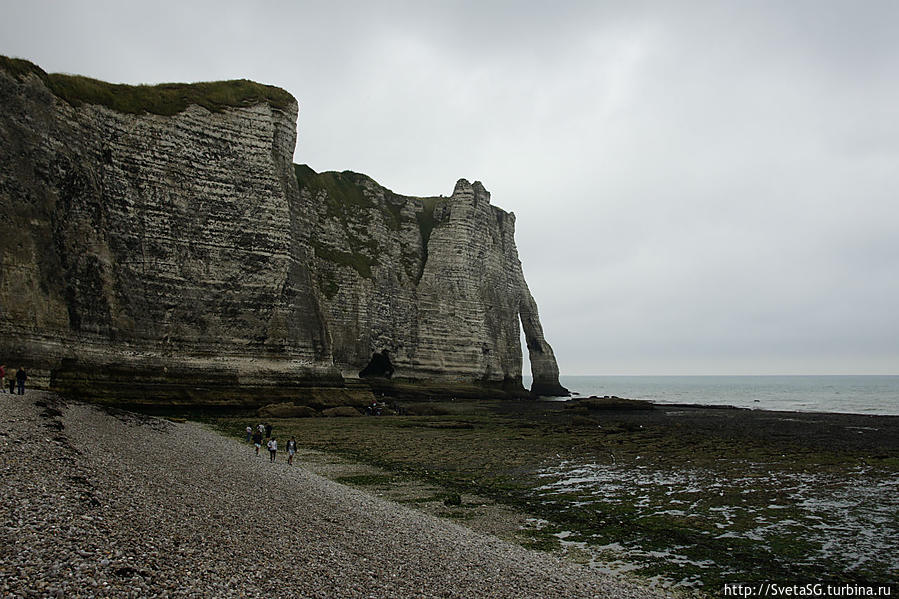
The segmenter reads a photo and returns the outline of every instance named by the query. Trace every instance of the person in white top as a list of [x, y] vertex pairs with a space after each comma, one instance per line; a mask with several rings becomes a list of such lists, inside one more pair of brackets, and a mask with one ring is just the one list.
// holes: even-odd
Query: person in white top
[[270, 452], [270, 460], [273, 464], [276, 460], [277, 446], [277, 442], [275, 438], [269, 440], [267, 445]]
[[288, 454], [288, 465], [292, 465], [293, 457], [297, 450], [296, 440], [292, 437], [291, 437], [286, 446]]

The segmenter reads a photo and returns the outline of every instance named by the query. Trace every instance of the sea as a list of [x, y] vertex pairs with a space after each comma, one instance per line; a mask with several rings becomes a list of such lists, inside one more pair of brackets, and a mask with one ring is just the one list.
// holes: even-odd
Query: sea
[[[616, 396], [624, 398], [646, 400], [661, 404], [726, 405], [743, 408], [784, 411], [846, 413], [874, 415], [899, 415], [899, 375], [755, 376], [572, 376], [560, 375], [560, 383], [576, 396]], [[526, 375], [523, 382], [526, 387], [530, 387], [531, 377]]]

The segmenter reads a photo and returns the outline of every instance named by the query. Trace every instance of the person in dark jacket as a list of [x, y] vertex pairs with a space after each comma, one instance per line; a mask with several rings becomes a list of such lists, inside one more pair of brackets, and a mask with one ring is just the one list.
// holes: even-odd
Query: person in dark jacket
[[262, 432], [256, 430], [253, 434], [252, 438], [255, 448], [255, 454], [259, 456], [259, 451], [261, 447], [263, 436]]
[[23, 367], [20, 367], [16, 374], [16, 381], [18, 385], [18, 395], [24, 395], [25, 391], [25, 382], [27, 379], [27, 375]]

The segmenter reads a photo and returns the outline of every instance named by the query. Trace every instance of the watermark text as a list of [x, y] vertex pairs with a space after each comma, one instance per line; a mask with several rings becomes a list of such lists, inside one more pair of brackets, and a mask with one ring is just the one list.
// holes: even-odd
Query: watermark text
[[841, 583], [815, 583], [793, 584], [770, 582], [760, 582], [758, 583], [726, 583], [723, 590], [725, 597], [745, 598], [754, 597], [891, 597], [891, 585]]

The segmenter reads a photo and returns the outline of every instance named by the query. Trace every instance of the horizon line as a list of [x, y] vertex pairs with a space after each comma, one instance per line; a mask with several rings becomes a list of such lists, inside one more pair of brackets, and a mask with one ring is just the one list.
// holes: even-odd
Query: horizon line
[[[663, 374], [605, 373], [600, 374], [592, 373], [588, 374], [580, 373], [560, 373], [560, 377], [570, 376], [589, 377], [742, 377], [816, 377], [831, 376], [835, 377], [858, 376], [877, 376], [892, 377], [899, 376], [899, 373], [829, 373], [825, 374], [807, 373], [759, 373], [749, 374], [745, 373], [735, 374], [699, 374], [695, 373]], [[532, 374], [527, 374], [523, 373], [522, 376], [532, 378]]]

